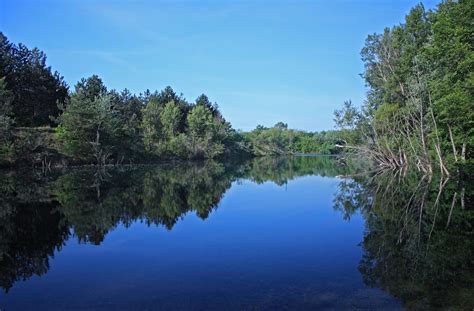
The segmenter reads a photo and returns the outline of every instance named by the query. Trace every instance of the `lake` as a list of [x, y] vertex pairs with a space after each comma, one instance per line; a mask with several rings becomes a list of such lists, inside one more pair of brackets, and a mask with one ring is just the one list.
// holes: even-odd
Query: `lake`
[[472, 309], [474, 305], [474, 278], [473, 191], [471, 183], [401, 172], [363, 172], [356, 164], [334, 157], [259, 158], [237, 162], [182, 162], [98, 169], [88, 168], [46, 172], [1, 171], [0, 250], [0, 307], [1, 311], [18, 310], [369, 310]]

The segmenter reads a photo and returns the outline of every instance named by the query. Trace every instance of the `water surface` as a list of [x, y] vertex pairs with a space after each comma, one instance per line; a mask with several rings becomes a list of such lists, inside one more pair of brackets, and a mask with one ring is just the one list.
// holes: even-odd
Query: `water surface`
[[[293, 158], [262, 158], [240, 163], [171, 163], [162, 165], [108, 169], [98, 171], [89, 169], [31, 174], [4, 171], [0, 219], [0, 309], [5, 310], [279, 310], [349, 309], [378, 310], [421, 309], [433, 307], [469, 308], [473, 302], [472, 211], [469, 187], [446, 189], [450, 183], [446, 182], [441, 193], [437, 181], [397, 176], [391, 174], [355, 175], [353, 170], [334, 157], [297, 157]], [[452, 208], [453, 192], [457, 197]]]

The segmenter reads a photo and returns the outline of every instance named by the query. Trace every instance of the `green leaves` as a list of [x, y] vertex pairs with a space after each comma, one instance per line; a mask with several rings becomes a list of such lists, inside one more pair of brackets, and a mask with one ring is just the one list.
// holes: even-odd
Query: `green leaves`
[[170, 138], [174, 136], [178, 133], [180, 124], [183, 117], [183, 112], [179, 106], [173, 101], [169, 101], [160, 112], [160, 117], [165, 135]]
[[244, 136], [249, 144], [253, 154], [258, 156], [267, 155], [273, 155], [299, 153], [335, 154], [339, 152], [335, 145], [340, 141], [340, 132], [336, 134], [336, 131], [308, 132], [291, 129], [288, 129], [288, 125], [282, 122], [279, 122], [271, 128], [267, 128], [260, 125], [250, 132], [244, 133]]
[[142, 111], [142, 119], [141, 126], [143, 137], [144, 146], [146, 152], [155, 153], [156, 149], [155, 147], [156, 143], [162, 140], [162, 127], [160, 115], [162, 109], [156, 101], [152, 100], [146, 106]]
[[421, 4], [414, 7], [405, 18], [405, 22], [390, 28], [386, 28], [382, 34], [369, 35], [361, 52], [365, 67], [363, 76], [369, 88], [366, 101], [360, 110], [353, 107], [350, 102], [345, 102], [343, 109], [335, 111], [335, 122], [344, 135], [343, 139], [357, 145], [355, 149], [364, 150], [381, 165], [393, 167], [411, 165], [426, 172], [432, 172], [435, 165], [447, 173], [445, 159], [464, 162], [473, 157], [474, 135], [474, 94], [473, 90], [474, 54], [473, 29], [472, 25], [474, 6], [471, 1], [443, 1], [434, 11], [426, 12]]
[[[223, 119], [215, 106], [211, 105], [209, 101], [205, 95], [201, 95], [198, 99], [196, 105], [191, 105], [176, 97], [167, 103], [159, 102], [164, 98], [173, 98], [172, 93], [170, 89], [166, 89], [156, 97], [152, 97], [146, 106], [142, 111], [142, 121], [141, 126], [143, 133], [143, 140], [146, 151], [153, 156], [164, 157], [197, 158], [216, 158], [224, 153], [226, 143], [230, 147], [235, 144], [232, 137], [233, 132], [229, 124]], [[171, 94], [170, 96], [165, 96], [164, 94]]]
[[53, 124], [51, 117], [55, 117], [59, 114], [59, 110], [57, 106], [57, 102], [64, 102], [68, 96], [68, 89], [66, 84], [58, 72], [54, 72], [46, 64], [46, 55], [41, 51], [36, 48], [30, 50], [26, 46], [21, 43], [17, 45], [10, 43], [6, 37], [0, 31], [0, 77], [5, 77], [6, 88], [12, 93], [13, 97], [12, 107], [15, 117], [15, 121], [18, 126], [40, 126]]
[[70, 100], [64, 109], [62, 115], [58, 118], [59, 124], [57, 131], [57, 137], [61, 144], [61, 152], [73, 159], [87, 161], [94, 160], [98, 164], [105, 164], [112, 154], [120, 133], [120, 120], [110, 95], [100, 94], [97, 96], [90, 96], [94, 92], [89, 87], [95, 88], [97, 85], [83, 83], [83, 79], [76, 88], [77, 92], [72, 95]]
[[204, 137], [207, 133], [212, 135], [213, 127], [213, 119], [212, 114], [210, 110], [204, 106], [199, 105], [194, 107], [188, 115], [186, 121], [188, 128], [188, 132], [191, 137]]

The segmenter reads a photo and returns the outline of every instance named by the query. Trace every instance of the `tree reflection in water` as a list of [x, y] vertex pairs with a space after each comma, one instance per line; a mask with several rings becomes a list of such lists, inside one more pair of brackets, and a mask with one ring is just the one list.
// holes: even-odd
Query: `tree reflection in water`
[[138, 221], [171, 229], [186, 214], [191, 212], [204, 220], [215, 209], [233, 182], [246, 179], [259, 183], [271, 181], [281, 186], [300, 175], [351, 176], [339, 179], [339, 186], [334, 198], [334, 208], [342, 213], [344, 219], [348, 219], [355, 213], [361, 213], [365, 220], [366, 231], [361, 245], [364, 253], [359, 265], [359, 270], [368, 286], [381, 288], [401, 299], [407, 309], [461, 309], [474, 307], [473, 226], [473, 188], [470, 183], [398, 172], [380, 172], [355, 176], [354, 164], [346, 163], [342, 166], [336, 158], [324, 157], [270, 158], [266, 157], [237, 163], [202, 162], [194, 163], [172, 163], [154, 166], [125, 167], [99, 170], [81, 169], [52, 173], [46, 176], [39, 174], [1, 173], [0, 198], [0, 285], [6, 292], [18, 281], [46, 273], [49, 268], [49, 259], [62, 248], [66, 240], [74, 237], [83, 243], [100, 244], [108, 233], [120, 224], [126, 227]]
[[7, 292], [15, 282], [27, 279], [34, 275], [43, 275], [49, 270], [49, 260], [64, 244], [66, 240], [73, 236], [81, 242], [99, 245], [108, 233], [120, 224], [126, 227], [137, 221], [152, 225], [165, 226], [169, 231], [187, 212], [193, 212], [202, 219], [206, 219], [213, 209], [217, 208], [222, 197], [234, 181], [241, 179], [250, 179], [259, 183], [271, 181], [281, 185], [298, 176], [313, 174], [334, 175], [341, 174], [342, 170], [328, 157], [322, 158], [309, 157], [296, 159], [280, 158], [259, 158], [241, 163], [197, 162], [181, 162], [162, 165], [96, 169], [79, 169], [62, 172], [53, 172], [47, 176], [37, 172], [1, 172], [0, 199], [1, 206], [0, 213], [0, 286]]
[[380, 288], [403, 301], [405, 307], [410, 310], [443, 309], [471, 309], [474, 305], [474, 275], [473, 254], [474, 248], [473, 229], [474, 219], [473, 188], [471, 184], [439, 177], [435, 178], [413, 174], [402, 176], [402, 172], [379, 172], [367, 177], [360, 176], [341, 181], [334, 203], [335, 209], [340, 210], [346, 219], [357, 211], [361, 212], [365, 220], [366, 231], [362, 243], [364, 254], [359, 266], [360, 271], [367, 285]]

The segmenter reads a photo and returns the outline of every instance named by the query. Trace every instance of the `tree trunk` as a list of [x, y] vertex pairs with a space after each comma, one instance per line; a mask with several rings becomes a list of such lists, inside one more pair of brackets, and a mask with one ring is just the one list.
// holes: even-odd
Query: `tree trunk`
[[436, 140], [435, 143], [435, 148], [438, 156], [441, 172], [443, 175], [443, 170], [449, 177], [449, 172], [446, 167], [444, 163], [443, 158], [441, 152], [441, 144], [438, 132], [437, 123], [435, 118], [434, 115], [431, 102], [431, 96], [429, 93], [428, 99], [429, 97], [430, 108], [430, 112], [432, 119], [434, 127]]
[[464, 142], [462, 146], [461, 156], [461, 160], [464, 161], [466, 160], [466, 143]]
[[457, 152], [454, 141], [451, 127], [448, 123], [448, 129], [451, 143], [452, 147], [455, 160], [456, 163], [458, 160], [457, 156]]
[[429, 157], [426, 144], [426, 140], [424, 128], [424, 113], [423, 100], [420, 100], [420, 133], [422, 145], [423, 153], [424, 160], [427, 166], [427, 168], [430, 172], [432, 171]]
[[449, 228], [447, 227], [449, 226], [452, 214], [456, 201], [457, 196], [457, 192], [455, 192], [453, 196], [452, 202], [450, 210], [448, 217], [447, 223], [445, 228]]

